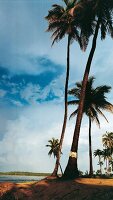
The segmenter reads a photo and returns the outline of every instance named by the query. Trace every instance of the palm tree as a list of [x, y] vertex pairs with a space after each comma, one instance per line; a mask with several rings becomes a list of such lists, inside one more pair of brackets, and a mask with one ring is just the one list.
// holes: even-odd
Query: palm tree
[[102, 154], [102, 158], [103, 156], [105, 163], [106, 161], [106, 173], [108, 174], [109, 173], [110, 163], [109, 161], [111, 160], [111, 150], [108, 148], [104, 149], [103, 148]]
[[[54, 158], [57, 157], [59, 146], [59, 140], [54, 138], [50, 139], [52, 140], [48, 140], [48, 143], [50, 144], [46, 145], [46, 147], [50, 147], [50, 149], [48, 153], [48, 154], [50, 157], [53, 153]], [[62, 175], [63, 173], [63, 171], [61, 166], [59, 162], [59, 164], [61, 171]], [[54, 172], [55, 171], [53, 171], [52, 176]]]
[[110, 159], [109, 164], [111, 165], [111, 169], [113, 172], [113, 159], [111, 157], [111, 161]]
[[110, 166], [110, 161], [112, 160], [113, 146], [113, 132], [105, 132], [107, 133], [102, 136], [102, 140], [103, 146], [107, 149], [104, 150], [103, 154], [106, 154], [103, 156], [109, 156], [107, 157], [106, 158], [106, 163], [108, 158], [108, 169]]
[[[94, 53], [96, 49], [96, 45], [99, 31], [100, 29], [101, 35], [101, 39], [105, 39], [107, 33], [109, 33], [113, 38], [113, 26], [112, 21], [113, 5], [113, 1], [103, 0], [90, 0], [92, 1], [86, 0], [81, 0], [81, 9], [85, 9], [84, 8], [83, 4], [86, 4], [87, 10], [87, 12], [85, 12], [85, 15], [82, 21], [84, 25], [84, 27], [87, 23], [88, 15], [89, 11], [89, 7], [91, 8], [90, 10], [92, 23], [94, 24], [95, 23], [94, 35], [93, 38], [91, 50], [89, 55], [85, 70], [82, 83], [82, 87], [80, 96], [80, 100], [78, 110], [74, 132], [73, 139], [72, 143], [71, 150], [67, 166], [64, 173], [64, 178], [74, 178], [78, 176], [79, 175], [78, 171], [77, 162], [78, 142], [79, 142], [80, 129], [83, 115], [83, 111], [84, 105], [85, 95], [88, 78]], [[83, 34], [85, 34], [83, 29], [81, 32], [81, 36]], [[74, 8], [73, 10], [73, 16], [74, 14]], [[86, 29], [90, 27], [90, 26], [86, 27]]]
[[105, 132], [107, 133], [103, 135], [102, 138], [102, 142], [104, 147], [109, 148], [112, 150], [113, 146], [113, 132]]
[[102, 175], [102, 164], [103, 164], [101, 160], [103, 153], [100, 149], [98, 149], [94, 151], [94, 156], [97, 157], [98, 155], [99, 160], [98, 164], [100, 165], [100, 172]]
[[[68, 36], [67, 49], [67, 67], [66, 71], [65, 90], [65, 107], [63, 124], [61, 134], [60, 140], [59, 151], [56, 161], [54, 175], [57, 175], [58, 168], [60, 160], [62, 146], [65, 132], [67, 120], [67, 97], [68, 87], [69, 77], [70, 59], [70, 46], [74, 39], [75, 40], [79, 43], [79, 44], [82, 50], [83, 48], [83, 47], [82, 43], [80, 39], [79, 32], [77, 28], [77, 23], [76, 17], [73, 17], [70, 12], [71, 8], [76, 4], [76, 0], [64, 0], [65, 6], [65, 7], [55, 4], [51, 7], [54, 7], [51, 9], [46, 17], [46, 18], [48, 21], [49, 25], [47, 31], [49, 31], [53, 32], [52, 36], [53, 40], [52, 46], [54, 43], [59, 41], [66, 35]], [[84, 43], [84, 49], [86, 47]]]
[[[98, 114], [102, 115], [106, 120], [107, 120], [105, 116], [101, 110], [102, 109], [112, 112], [113, 112], [113, 105], [106, 101], [105, 93], [111, 92], [110, 91], [110, 87], [105, 85], [103, 86], [99, 86], [95, 88], [93, 86], [94, 81], [94, 77], [90, 77], [88, 80], [86, 88], [86, 92], [85, 96], [84, 105], [83, 113], [84, 113], [88, 116], [89, 120], [89, 154], [90, 164], [89, 175], [92, 176], [93, 174], [92, 154], [92, 150], [91, 133], [91, 122], [95, 121], [97, 124], [97, 125], [101, 126], [100, 125]], [[78, 111], [78, 107], [80, 99], [80, 94], [82, 86], [82, 82], [77, 82], [76, 85], [76, 87], [72, 89], [68, 92], [69, 94], [74, 96], [77, 99], [68, 102], [69, 105], [77, 105], [77, 109], [70, 115], [70, 118], [75, 116], [76, 115]]]

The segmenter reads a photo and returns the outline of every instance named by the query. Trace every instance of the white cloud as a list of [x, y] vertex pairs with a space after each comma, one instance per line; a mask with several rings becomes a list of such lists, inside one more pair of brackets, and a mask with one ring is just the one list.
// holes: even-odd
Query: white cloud
[[[53, 103], [43, 103], [45, 104], [30, 106], [25, 108], [21, 110], [16, 118], [11, 120], [8, 120], [6, 126], [5, 124], [4, 136], [0, 143], [0, 160], [2, 170], [20, 170], [44, 172], [45, 171], [52, 171], [53, 169], [55, 160], [53, 158], [49, 158], [47, 154], [48, 150], [45, 146], [48, 140], [52, 138], [52, 137], [59, 138], [60, 136], [62, 126], [63, 114], [63, 105], [61, 104], [56, 105]], [[84, 118], [82, 126], [80, 135], [79, 152], [79, 169], [86, 171], [88, 168], [89, 163], [88, 158], [88, 131], [87, 122], [85, 118]], [[92, 135], [93, 151], [98, 148], [102, 148], [101, 141], [101, 136], [107, 131], [112, 131], [112, 116], [108, 114], [107, 118], [111, 120], [109, 124], [102, 120], [101, 121], [101, 130], [96, 125], [92, 125]], [[67, 127], [65, 138], [63, 146], [63, 153], [61, 161], [64, 169], [66, 166], [70, 149], [70, 146], [72, 141], [75, 118], [74, 120], [69, 121]], [[97, 164], [97, 160], [95, 158], [94, 163], [94, 168], [96, 169], [98, 168]], [[51, 159], [51, 164], [50, 162]]]

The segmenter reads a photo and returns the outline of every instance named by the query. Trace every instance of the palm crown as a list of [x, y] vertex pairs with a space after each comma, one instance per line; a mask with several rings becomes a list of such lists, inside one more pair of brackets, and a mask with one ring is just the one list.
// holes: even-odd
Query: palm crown
[[48, 140], [48, 143], [50, 144], [46, 145], [46, 147], [50, 147], [50, 152], [49, 150], [48, 155], [52, 156], [51, 155], [53, 154], [55, 158], [57, 156], [59, 145], [59, 140], [54, 138], [50, 139], [52, 140]]
[[47, 21], [48, 19], [49, 25], [47, 31], [49, 31], [53, 32], [52, 36], [53, 40], [53, 44], [52, 42], [53, 45], [55, 41], [57, 42], [67, 35], [65, 34], [69, 35], [71, 43], [73, 40], [77, 40], [81, 48], [83, 49], [83, 44], [82, 46], [81, 40], [79, 34], [79, 32], [77, 28], [78, 22], [76, 18], [71, 15], [70, 11], [76, 3], [76, 1], [74, 0], [67, 1], [65, 0], [65, 7], [55, 4], [51, 7], [54, 7], [51, 9], [46, 17]]
[[[102, 115], [106, 120], [107, 120], [105, 116], [101, 110], [106, 110], [112, 112], [113, 112], [113, 105], [106, 100], [105, 94], [109, 92], [110, 92], [111, 87], [105, 85], [94, 88], [93, 89], [94, 77], [90, 77], [88, 80], [86, 88], [86, 92], [85, 96], [84, 107], [83, 111], [87, 116], [91, 118], [92, 121], [95, 120], [99, 126], [100, 124], [98, 114]], [[77, 82], [76, 84], [76, 88], [74, 88], [68, 92], [69, 94], [74, 96], [77, 99], [68, 102], [69, 105], [72, 104], [78, 105], [79, 103], [80, 95], [82, 84], [82, 82]], [[78, 107], [71, 115], [70, 117], [72, 117], [76, 115], [78, 111]]]
[[102, 140], [103, 146], [107, 148], [111, 148], [109, 149], [113, 148], [113, 132], [105, 132], [107, 133], [103, 135]]

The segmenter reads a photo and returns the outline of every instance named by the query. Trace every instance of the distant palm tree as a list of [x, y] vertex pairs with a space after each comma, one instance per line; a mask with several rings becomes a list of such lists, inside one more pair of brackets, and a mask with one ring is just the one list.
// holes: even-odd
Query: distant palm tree
[[70, 46], [73, 41], [76, 40], [79, 44], [81, 48], [81, 49], [85, 50], [85, 48], [87, 45], [86, 46], [84, 41], [84, 46], [80, 39], [79, 32], [77, 26], [78, 26], [78, 22], [76, 19], [76, 17], [73, 17], [70, 12], [70, 11], [73, 7], [76, 4], [77, 0], [63, 0], [64, 4], [65, 2], [65, 7], [55, 4], [51, 7], [54, 7], [51, 9], [46, 17], [47, 20], [49, 24], [47, 31], [52, 32], [54, 33], [52, 35], [53, 41], [52, 45], [55, 42], [57, 42], [64, 38], [67, 34], [68, 38], [67, 47], [67, 67], [66, 71], [65, 90], [65, 107], [63, 124], [61, 133], [59, 149], [58, 154], [56, 161], [54, 175], [57, 175], [58, 168], [60, 160], [62, 146], [65, 132], [67, 120], [67, 96], [69, 77], [70, 59]]
[[102, 138], [102, 142], [104, 147], [106, 148], [103, 152], [103, 154], [106, 154], [102, 156], [106, 157], [105, 158], [107, 164], [107, 159], [108, 161], [108, 170], [110, 167], [110, 161], [112, 160], [113, 148], [113, 132], [105, 132], [107, 133], [103, 135]]
[[110, 163], [109, 161], [111, 160], [111, 150], [108, 148], [104, 149], [103, 148], [102, 154], [102, 158], [103, 156], [105, 163], [106, 161], [106, 173], [108, 174], [109, 173]]
[[[90, 0], [82, 0], [80, 1], [81, 5], [81, 10], [84, 11], [85, 3], [86, 5], [86, 11], [84, 16], [82, 20], [81, 20], [84, 25], [84, 27], [87, 23], [88, 16], [90, 16], [92, 23], [88, 24], [90, 26], [86, 26], [86, 29], [82, 29], [81, 34], [83, 33], [85, 36], [85, 30], [90, 32], [91, 28], [89, 28], [95, 24], [94, 32], [91, 50], [88, 58], [84, 74], [83, 78], [81, 94], [80, 95], [80, 100], [79, 104], [77, 117], [76, 119], [76, 123], [74, 131], [73, 141], [72, 142], [71, 151], [66, 169], [65, 168], [64, 177], [67, 178], [74, 178], [78, 176], [77, 158], [78, 146], [80, 131], [81, 124], [83, 115], [84, 104], [86, 88], [89, 75], [90, 71], [91, 65], [96, 48], [96, 45], [99, 31], [100, 29], [101, 35], [101, 39], [105, 39], [106, 38], [106, 34], [109, 33], [112, 38], [113, 36], [113, 14], [112, 16], [113, 10], [113, 1], [109, 0], [94, 0], [96, 1]], [[74, 11], [74, 8], [73, 11], [73, 15], [76, 15]]]
[[103, 153], [100, 149], [98, 149], [94, 151], [94, 156], [97, 157], [98, 155], [99, 160], [98, 164], [100, 165], [100, 172], [102, 175], [102, 161], [101, 160]]
[[104, 147], [106, 148], [110, 148], [112, 151], [113, 143], [113, 132], [105, 132], [107, 133], [103, 135], [102, 138], [102, 142]]
[[111, 161], [110, 159], [109, 163], [111, 166], [112, 172], [113, 170], [113, 159], [111, 157]]
[[[83, 113], [84, 113], [88, 116], [89, 120], [89, 154], [90, 164], [89, 175], [92, 176], [93, 174], [92, 154], [92, 150], [91, 133], [91, 122], [95, 121], [97, 124], [98, 125], [100, 126], [100, 123], [98, 114], [102, 115], [106, 120], [107, 121], [106, 117], [105, 116], [102, 111], [103, 110], [104, 110], [108, 111], [113, 112], [113, 105], [106, 100], [105, 92], [106, 93], [110, 92], [111, 87], [105, 85], [96, 87], [96, 88], [93, 87], [94, 79], [94, 77], [90, 77], [88, 80], [86, 88], [86, 92], [85, 96], [84, 105]], [[67, 103], [70, 105], [77, 105], [77, 109], [70, 115], [70, 118], [74, 117], [77, 113], [78, 111], [78, 107], [80, 100], [80, 95], [82, 86], [82, 82], [77, 82], [76, 85], [76, 87], [70, 90], [69, 91], [68, 93], [76, 98], [75, 100], [72, 100]]]
[[[59, 148], [59, 140], [54, 138], [50, 139], [52, 140], [48, 140], [49, 145], [48, 143], [46, 146], [46, 147], [50, 147], [50, 149], [48, 153], [49, 157], [50, 156], [53, 154], [54, 158], [57, 157]], [[59, 162], [59, 165], [62, 173], [63, 174], [62, 168], [60, 164]], [[55, 171], [53, 171], [52, 176], [54, 172]]]

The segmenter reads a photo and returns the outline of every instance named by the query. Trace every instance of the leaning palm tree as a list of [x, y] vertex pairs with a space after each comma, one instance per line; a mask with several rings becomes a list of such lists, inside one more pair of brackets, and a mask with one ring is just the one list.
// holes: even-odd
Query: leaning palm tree
[[[94, 77], [90, 77], [88, 80], [86, 88], [86, 92], [85, 96], [84, 105], [83, 113], [84, 113], [88, 116], [89, 120], [89, 156], [90, 162], [89, 175], [92, 176], [93, 174], [92, 154], [92, 150], [91, 133], [91, 126], [93, 121], [95, 121], [100, 127], [100, 123], [98, 114], [102, 115], [105, 119], [107, 121], [106, 117], [105, 116], [102, 111], [103, 110], [109, 111], [113, 113], [113, 105], [106, 100], [106, 98], [105, 94], [109, 92], [110, 92], [111, 87], [105, 85], [96, 87], [96, 88], [93, 87], [94, 79]], [[82, 82], [77, 82], [76, 85], [76, 87], [70, 90], [69, 91], [68, 93], [76, 98], [75, 100], [72, 100], [67, 103], [70, 105], [77, 105], [77, 109], [70, 115], [70, 118], [74, 117], [77, 113], [78, 111], [78, 107], [80, 99], [80, 94], [82, 86]]]
[[[79, 175], [78, 171], [77, 160], [78, 144], [79, 140], [80, 130], [83, 114], [84, 103], [85, 97], [86, 88], [90, 70], [93, 57], [96, 49], [96, 45], [99, 31], [100, 29], [101, 35], [101, 39], [105, 39], [107, 33], [111, 35], [112, 38], [113, 36], [113, 1], [111, 0], [107, 1], [109, 0], [81, 0], [81, 10], [84, 10], [84, 6], [86, 3], [86, 7], [87, 13], [86, 11], [84, 17], [82, 20], [83, 25], [85, 26], [87, 23], [88, 15], [90, 11], [91, 17], [92, 23], [95, 23], [94, 33], [93, 38], [91, 50], [89, 55], [85, 70], [83, 78], [82, 87], [80, 96], [80, 100], [78, 110], [74, 132], [73, 139], [72, 143], [71, 150], [67, 166], [64, 173], [64, 177], [67, 178], [74, 178], [78, 176]], [[81, 30], [81, 35], [85, 34], [84, 29]], [[73, 8], [73, 12], [72, 13], [74, 17], [75, 15], [74, 9]], [[86, 30], [91, 26], [86, 26]], [[89, 9], [90, 6], [90, 10]]]
[[[49, 145], [48, 143], [46, 146], [46, 147], [50, 147], [50, 149], [48, 153], [48, 154], [50, 157], [53, 153], [54, 158], [56, 158], [58, 154], [59, 144], [59, 140], [54, 138], [50, 139], [52, 140], [48, 140]], [[61, 166], [59, 162], [59, 164], [61, 171], [62, 175], [63, 173], [63, 171]], [[52, 176], [54, 172], [55, 171], [53, 171]]]
[[100, 166], [100, 172], [102, 175], [102, 167], [103, 161], [102, 163], [101, 159], [103, 155], [103, 151], [102, 151], [99, 149], [98, 149], [94, 151], [94, 156], [97, 157], [98, 155], [99, 161], [100, 162], [98, 162]]
[[[61, 134], [60, 140], [59, 151], [56, 161], [54, 175], [57, 175], [58, 168], [60, 159], [62, 146], [65, 132], [67, 120], [67, 99], [68, 85], [69, 77], [70, 59], [70, 46], [74, 39], [75, 40], [80, 44], [81, 49], [85, 50], [85, 48], [87, 45], [85, 42], [83, 46], [80, 38], [78, 28], [77, 30], [78, 22], [76, 19], [76, 17], [73, 17], [70, 12], [70, 11], [75, 5], [77, 1], [78, 0], [64, 0], [65, 6], [66, 7], [61, 6], [56, 4], [52, 6], [53, 8], [51, 9], [46, 17], [46, 18], [48, 21], [49, 25], [47, 31], [52, 32], [53, 32], [52, 36], [53, 40], [53, 45], [55, 41], [56, 42], [60, 41], [66, 34], [68, 38], [67, 47], [67, 67], [66, 71], [65, 90], [65, 107], [63, 124]], [[84, 45], [84, 49], [83, 47]], [[77, 5], [76, 6], [77, 8]]]

